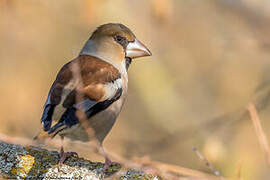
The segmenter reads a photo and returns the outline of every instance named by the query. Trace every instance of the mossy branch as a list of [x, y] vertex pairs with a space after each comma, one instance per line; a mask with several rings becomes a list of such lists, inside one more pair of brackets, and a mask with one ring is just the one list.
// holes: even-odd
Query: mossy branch
[[[65, 164], [59, 165], [59, 156], [58, 152], [54, 151], [50, 151], [38, 147], [30, 146], [23, 147], [23, 146], [12, 144], [10, 144], [0, 141], [0, 177], [6, 178], [27, 179], [91, 179], [96, 180], [103, 179], [119, 171], [122, 167], [118, 164], [114, 165], [107, 169], [104, 174], [103, 169], [104, 164], [99, 162], [93, 162], [86, 160], [82, 158], [72, 157], [67, 160]], [[121, 176], [117, 178], [121, 179], [157, 179], [156, 177], [147, 175], [141, 172], [131, 170], [124, 172], [126, 173]]]

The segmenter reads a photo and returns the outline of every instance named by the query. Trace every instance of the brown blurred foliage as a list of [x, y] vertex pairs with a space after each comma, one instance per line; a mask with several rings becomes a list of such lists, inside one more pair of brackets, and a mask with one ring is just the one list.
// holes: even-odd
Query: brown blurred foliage
[[[132, 1], [116, 0], [112, 1], [98, 0], [84, 0], [80, 1], [66, 0], [0, 0], [0, 124], [0, 132], [13, 136], [20, 136], [31, 138], [38, 132], [42, 110], [49, 88], [61, 66], [78, 54], [80, 49], [96, 26], [109, 22], [120, 22], [126, 25], [151, 49], [153, 56], [145, 59], [135, 60], [129, 71], [129, 97], [117, 122], [105, 142], [105, 148], [128, 157], [148, 155], [153, 159], [207, 171], [191, 149], [195, 145], [224, 176], [237, 177], [240, 166], [242, 179], [270, 179], [270, 174], [259, 146], [253, 126], [245, 111], [247, 105], [251, 100], [256, 102], [266, 136], [270, 137], [269, 106], [269, 97], [270, 63], [269, 56], [270, 38], [269, 34], [270, 2], [266, 0], [253, 1], [249, 0], [210, 0], [200, 1], [170, 0]], [[80, 148], [80, 143], [76, 143], [74, 150], [91, 159], [96, 158], [85, 148]]]

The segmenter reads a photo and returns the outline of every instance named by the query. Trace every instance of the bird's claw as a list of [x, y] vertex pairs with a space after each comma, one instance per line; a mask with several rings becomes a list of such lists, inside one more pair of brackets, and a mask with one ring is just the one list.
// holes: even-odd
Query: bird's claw
[[105, 159], [105, 163], [103, 169], [104, 173], [110, 166], [117, 164], [116, 162], [112, 162], [109, 158], [106, 157]]
[[75, 152], [67, 152], [61, 151], [60, 153], [60, 157], [59, 164], [63, 164], [65, 161], [66, 160], [70, 157], [78, 157], [78, 154]]

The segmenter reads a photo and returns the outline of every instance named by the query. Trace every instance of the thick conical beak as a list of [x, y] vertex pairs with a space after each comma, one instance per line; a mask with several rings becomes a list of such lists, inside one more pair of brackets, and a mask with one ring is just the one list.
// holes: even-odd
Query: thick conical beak
[[131, 58], [133, 59], [135, 58], [147, 56], [151, 56], [152, 54], [146, 46], [139, 41], [139, 39], [138, 41], [136, 38], [134, 42], [130, 42], [127, 47], [126, 50], [126, 56]]

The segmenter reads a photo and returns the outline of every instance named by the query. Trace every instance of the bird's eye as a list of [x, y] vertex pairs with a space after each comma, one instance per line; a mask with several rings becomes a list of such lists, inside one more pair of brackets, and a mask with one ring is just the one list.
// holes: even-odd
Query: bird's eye
[[125, 48], [126, 48], [126, 47], [128, 44], [128, 40], [124, 37], [118, 35], [114, 37], [115, 41]]
[[123, 41], [124, 41], [125, 38], [121, 36], [117, 36], [116, 35], [115, 40], [120, 43]]

